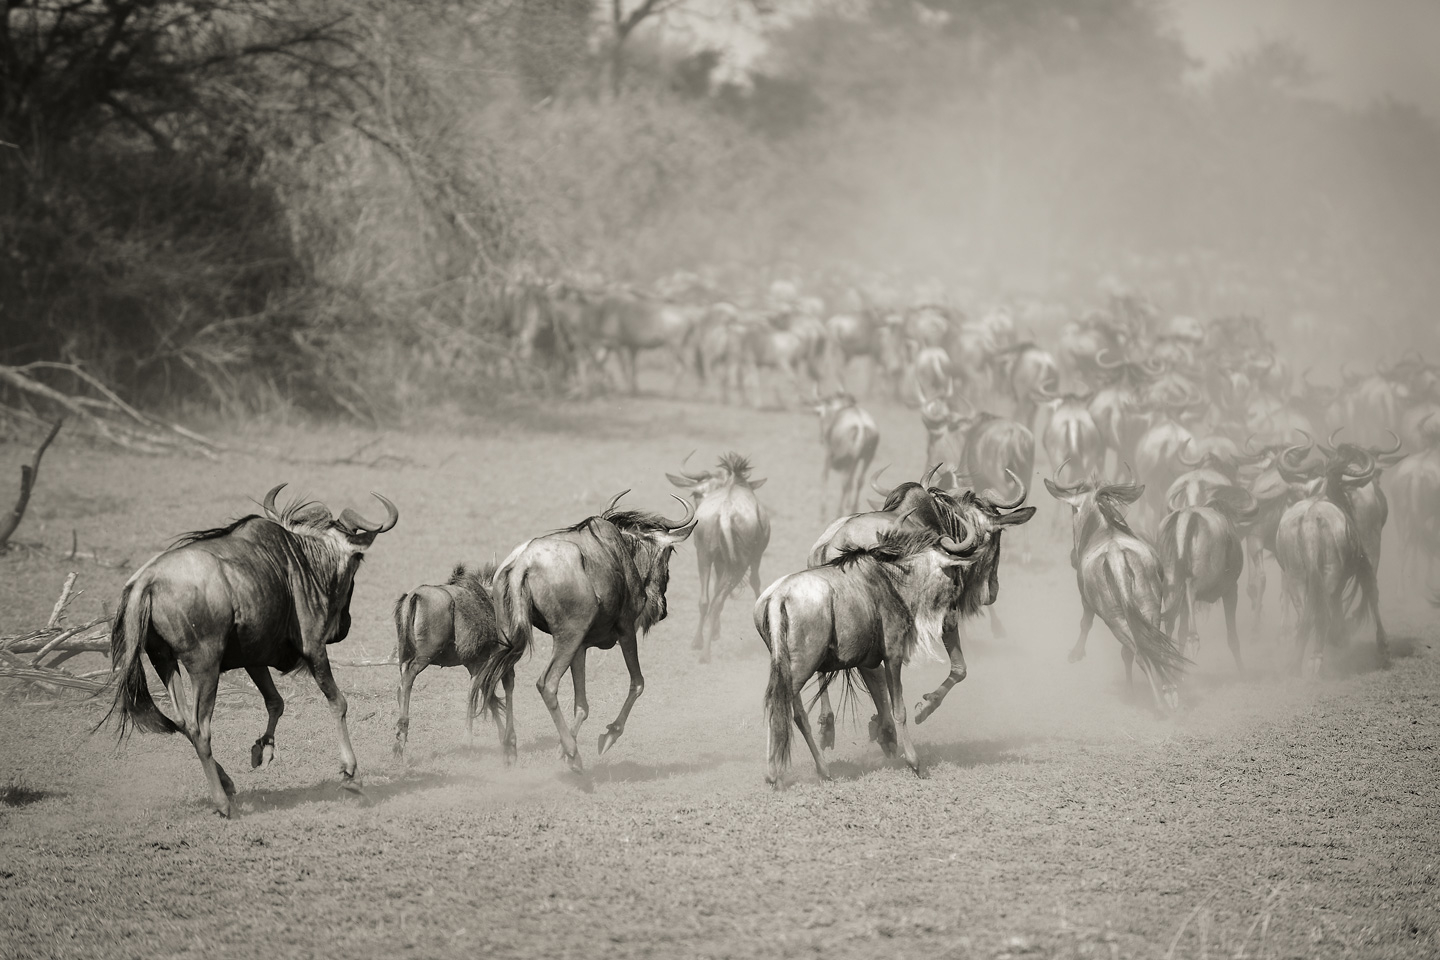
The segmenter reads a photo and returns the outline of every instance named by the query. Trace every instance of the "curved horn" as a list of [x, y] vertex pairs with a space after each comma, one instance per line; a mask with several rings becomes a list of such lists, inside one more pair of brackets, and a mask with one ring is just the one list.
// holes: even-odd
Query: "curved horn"
[[375, 524], [368, 521], [351, 508], [343, 510], [339, 519], [341, 523], [352, 528], [375, 535], [387, 532], [395, 526], [398, 520], [398, 510], [390, 500], [380, 494], [372, 492], [372, 495], [384, 505], [387, 515], [386, 520], [379, 524]]
[[922, 477], [920, 482], [922, 487], [928, 488], [938, 472], [943, 466], [945, 462], [941, 461], [932, 466]]
[[264, 497], [261, 504], [266, 516], [272, 519], [277, 517], [275, 502], [280, 490], [284, 488], [287, 484], [282, 482], [271, 489]]
[[612, 511], [618, 503], [621, 498], [630, 492], [631, 488], [627, 488], [616, 495], [615, 496], [601, 513], [602, 516]]
[[948, 536], [942, 536], [939, 542], [940, 546], [948, 552], [956, 556], [967, 557], [972, 556], [979, 545], [980, 538], [977, 530], [972, 527], [967, 530], [964, 540], [958, 543], [952, 538]]
[[1343, 424], [1342, 426], [1335, 428], [1329, 436], [1326, 446], [1333, 448], [1336, 446], [1336, 439], [1344, 428]]
[[1128, 479], [1127, 483], [1132, 486], [1135, 482], [1135, 476], [1132, 468], [1128, 461], [1122, 461], [1122, 464], [1125, 468]]
[[689, 499], [685, 499], [671, 494], [672, 498], [681, 503], [685, 510], [685, 516], [681, 521], [673, 523], [666, 521], [661, 521], [669, 531], [673, 531], [681, 529], [689, 525], [694, 518], [695, 512], [694, 505]]
[[1064, 459], [1055, 472], [1055, 478], [1057, 482], [1062, 475], [1067, 465], [1071, 462], [1072, 458], [1068, 457]]
[[1107, 363], [1103, 358], [1111, 352], [1108, 348], [1104, 348], [1096, 353], [1094, 360], [1095, 364], [1102, 369], [1108, 370], [1115, 369], [1124, 365], [1125, 361], [1123, 357], [1119, 360], [1112, 363]]
[[1180, 450], [1176, 452], [1176, 459], [1182, 464], [1188, 467], [1198, 467], [1203, 461], [1205, 457], [1201, 457], [1194, 460], [1187, 459], [1184, 451], [1188, 451], [1192, 445], [1192, 439], [1187, 438], [1184, 444]]
[[1028, 492], [1022, 480], [1011, 470], [1007, 467], [1005, 472], [1015, 486], [1019, 486], [1020, 492], [1019, 497], [1012, 502], [1008, 502], [998, 499], [1001, 494], [990, 489], [985, 490], [982, 496], [994, 507], [1001, 510], [1008, 510], [1017, 508], [1025, 501]]
[[[1393, 445], [1390, 449], [1384, 450], [1377, 448], [1367, 448], [1368, 452], [1377, 457], [1392, 456], [1399, 452], [1402, 444], [1400, 439], [1395, 432], [1387, 428], [1386, 431], [1392, 439]], [[1433, 413], [1424, 418], [1428, 420]]]
[[1158, 357], [1151, 357], [1141, 362], [1140, 366], [1145, 373], [1152, 377], [1158, 377], [1167, 371], [1169, 367], [1168, 363], [1164, 358]]
[[687, 472], [684, 468], [690, 457], [694, 455], [697, 450], [691, 450], [682, 460], [679, 473], [682, 476], [693, 481], [699, 482], [709, 479], [709, 473], [702, 473], [696, 474]]
[[888, 497], [894, 488], [884, 488], [878, 485], [878, 480], [881, 474], [888, 468], [888, 464], [882, 467], [873, 474], [870, 481], [870, 485], [872, 489], [883, 497]]

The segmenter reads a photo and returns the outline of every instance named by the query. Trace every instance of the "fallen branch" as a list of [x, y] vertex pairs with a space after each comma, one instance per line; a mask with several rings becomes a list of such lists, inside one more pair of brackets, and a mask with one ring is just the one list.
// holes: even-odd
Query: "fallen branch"
[[[71, 417], [80, 425], [82, 433], [133, 451], [152, 454], [191, 452], [213, 459], [225, 447], [193, 431], [153, 418], [133, 408], [96, 377], [74, 364], [41, 361], [18, 367], [0, 365], [0, 386], [31, 401], [38, 401]], [[87, 389], [100, 396], [87, 396], [82, 392], [68, 393], [45, 383], [30, 374], [41, 370], [67, 373], [78, 382], [80, 391]], [[0, 412], [33, 422], [34, 415], [10, 403], [0, 404]]]
[[0, 521], [0, 550], [4, 550], [9, 539], [22, 520], [27, 507], [44, 453], [59, 431], [64, 422], [63, 417], [55, 422], [37, 450], [32, 463], [21, 467], [21, 483], [19, 497], [9, 516]]

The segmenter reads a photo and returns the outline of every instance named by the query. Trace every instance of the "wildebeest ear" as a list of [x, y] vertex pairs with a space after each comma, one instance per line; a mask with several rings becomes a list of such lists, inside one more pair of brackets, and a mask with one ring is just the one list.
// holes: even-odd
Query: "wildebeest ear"
[[760, 479], [748, 482], [751, 489], [757, 489], [764, 485], [768, 478], [760, 478]]
[[689, 478], [668, 473], [664, 474], [670, 482], [677, 487], [688, 488], [695, 486], [698, 482]]
[[[998, 526], [1023, 524], [1032, 518], [1037, 508], [1033, 506], [1026, 506], [992, 519], [993, 523]], [[1046, 483], [1051, 483], [1047, 478]]]
[[1112, 498], [1124, 503], [1131, 504], [1135, 502], [1144, 494], [1145, 484], [1116, 484], [1104, 488], [1104, 492]]

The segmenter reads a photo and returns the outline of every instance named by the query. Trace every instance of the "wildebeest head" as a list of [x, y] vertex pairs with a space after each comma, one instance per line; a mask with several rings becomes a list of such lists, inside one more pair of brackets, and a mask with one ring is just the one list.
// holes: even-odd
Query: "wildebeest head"
[[377, 493], [373, 494], [385, 507], [387, 514], [386, 520], [377, 524], [367, 520], [351, 508], [344, 509], [338, 518], [333, 517], [329, 509], [314, 501], [295, 501], [284, 508], [276, 508], [276, 497], [287, 484], [281, 483], [270, 490], [261, 502], [265, 517], [292, 531], [327, 537], [338, 546], [353, 553], [363, 553], [373, 542], [375, 537], [392, 529], [398, 520], [398, 511], [392, 502]]
[[616, 510], [615, 506], [628, 490], [616, 496], [605, 511], [570, 528], [570, 532], [588, 531], [612, 556], [621, 570], [633, 570], [636, 580], [632, 585], [632, 602], [640, 601], [635, 611], [637, 625], [642, 631], [665, 619], [668, 612], [666, 597], [669, 576], [668, 565], [675, 546], [686, 539], [694, 528], [695, 510], [689, 501], [675, 497], [685, 508], [685, 518], [674, 523], [659, 515], [640, 511]]
[[998, 575], [1001, 553], [1001, 538], [1005, 528], [1022, 524], [1032, 518], [1036, 510], [1034, 506], [1021, 506], [1028, 493], [1020, 478], [1007, 468], [1006, 472], [1015, 488], [1020, 491], [1017, 497], [1007, 501], [999, 492], [988, 489], [981, 493], [971, 490], [964, 490], [952, 495], [936, 488], [929, 491], [946, 512], [950, 521], [948, 532], [953, 536], [970, 536], [975, 542], [957, 609], [967, 614], [977, 613], [980, 606], [992, 604], [998, 599], [999, 587]]
[[751, 479], [750, 474], [752, 468], [749, 459], [733, 451], [721, 456], [713, 470], [698, 472], [688, 472], [683, 469], [685, 461], [679, 474], [666, 473], [666, 477], [673, 485], [688, 490], [696, 505], [709, 493], [730, 485], [743, 486], [755, 491], [765, 483], [767, 478]]
[[[1076, 564], [1087, 543], [1099, 532], [1108, 529], [1130, 536], [1135, 536], [1125, 517], [1124, 508], [1135, 502], [1144, 494], [1145, 485], [1132, 483], [1102, 484], [1093, 476], [1069, 485], [1062, 485], [1045, 477], [1045, 485], [1052, 497], [1071, 506], [1074, 541], [1072, 565]], [[1063, 473], [1068, 461], [1064, 461], [1056, 472], [1057, 477]]]

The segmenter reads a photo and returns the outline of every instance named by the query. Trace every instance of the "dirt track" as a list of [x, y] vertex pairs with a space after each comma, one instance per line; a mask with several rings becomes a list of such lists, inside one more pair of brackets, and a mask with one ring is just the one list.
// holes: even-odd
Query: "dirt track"
[[[215, 714], [215, 752], [238, 782], [238, 819], [226, 823], [212, 814], [195, 755], [180, 737], [135, 736], [117, 753], [109, 735], [88, 735], [103, 705], [0, 698], [0, 786], [20, 781], [40, 796], [0, 810], [0, 957], [501, 956], [1158, 957], [1263, 956], [1440, 956], [1440, 668], [1433, 617], [1388, 590], [1385, 608], [1401, 654], [1388, 671], [1371, 671], [1360, 640], [1348, 679], [1300, 682], [1278, 671], [1278, 573], [1272, 570], [1270, 616], [1257, 642], [1241, 614], [1250, 674], [1236, 677], [1216, 614], [1201, 620], [1204, 648], [1179, 717], [1165, 720], [1125, 692], [1117, 644], [1097, 626], [1086, 662], [1066, 664], [1080, 610], [1049, 500], [1041, 495], [1030, 568], [1007, 548], [999, 605], [1010, 639], [996, 640], [983, 620], [971, 629], [970, 677], [915, 734], [929, 777], [919, 781], [866, 742], [864, 722], [841, 726], [833, 784], [819, 783], [801, 749], [789, 791], [775, 796], [763, 785], [763, 648], [750, 626], [748, 593], [728, 607], [715, 663], [698, 665], [691, 650], [696, 592], [693, 549], [681, 549], [672, 565], [670, 616], [640, 647], [647, 684], [622, 740], [598, 761], [594, 741], [624, 699], [624, 666], [614, 651], [590, 658], [591, 717], [580, 738], [589, 780], [563, 772], [553, 728], [532, 685], [549, 648], [542, 636], [517, 685], [521, 761], [505, 770], [488, 726], [469, 750], [463, 744], [464, 672], [428, 670], [416, 684], [409, 769], [393, 761], [394, 668], [341, 668], [364, 793], [340, 792], [332, 720], [309, 680], [287, 679], [276, 766], [253, 774], [244, 759], [265, 718], [256, 692], [230, 686]], [[694, 447], [705, 460], [731, 447], [753, 456], [775, 524], [764, 580], [798, 568], [819, 528], [817, 431], [809, 412], [752, 412], [650, 399], [433, 431], [389, 432], [373, 450], [413, 458], [415, 465], [304, 467], [232, 455], [215, 464], [115, 456], [57, 442], [19, 537], [67, 548], [74, 528], [83, 547], [132, 561], [124, 571], [82, 566], [76, 620], [113, 604], [125, 575], [177, 534], [239, 514], [272, 484], [373, 512], [372, 488], [397, 501], [401, 525], [380, 540], [357, 580], [351, 639], [331, 652], [339, 659], [388, 655], [394, 644], [389, 604], [403, 588], [444, 578], [454, 560], [502, 555], [523, 538], [591, 514], [624, 487], [631, 505], [674, 509], [663, 473]], [[0, 558], [0, 632], [42, 623], [71, 564], [32, 552]], [[890, 478], [919, 472], [924, 439], [913, 412], [878, 409]], [[244, 438], [306, 456], [340, 456], [371, 438], [355, 431], [295, 429]], [[943, 677], [944, 667], [924, 663], [906, 671], [911, 703]], [[28, 450], [0, 446], [0, 490], [7, 490]]]

